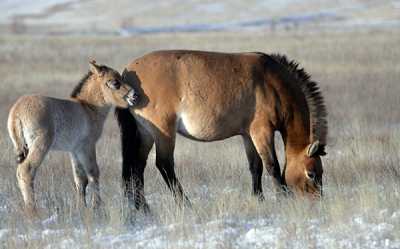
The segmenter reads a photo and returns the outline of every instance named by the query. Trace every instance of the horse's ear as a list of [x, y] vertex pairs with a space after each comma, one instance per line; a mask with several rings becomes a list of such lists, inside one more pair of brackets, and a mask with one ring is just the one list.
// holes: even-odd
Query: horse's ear
[[99, 74], [101, 73], [101, 69], [99, 65], [97, 64], [95, 60], [90, 60], [89, 63], [89, 67], [91, 72], [95, 74]]
[[311, 144], [308, 147], [307, 153], [308, 157], [312, 157], [313, 156], [318, 152], [320, 145], [319, 141], [317, 141], [319, 140], [315, 141]]
[[307, 156], [311, 157], [316, 155], [321, 156], [325, 156], [326, 154], [325, 149], [325, 145], [321, 144], [318, 140], [308, 146], [307, 155]]

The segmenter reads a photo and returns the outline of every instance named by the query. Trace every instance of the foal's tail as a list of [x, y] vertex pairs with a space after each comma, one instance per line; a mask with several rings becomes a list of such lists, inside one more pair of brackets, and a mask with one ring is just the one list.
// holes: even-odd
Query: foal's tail
[[22, 123], [20, 119], [16, 117], [15, 118], [15, 113], [11, 109], [8, 119], [8, 129], [9, 135], [13, 143], [17, 156], [16, 155], [16, 160], [18, 164], [22, 163], [26, 158], [28, 151], [27, 145], [24, 137]]
[[[121, 138], [122, 156], [123, 162], [123, 171], [127, 168], [130, 168], [125, 166], [131, 165], [134, 160], [134, 153], [132, 153], [133, 148], [137, 146], [140, 141], [138, 141], [137, 130], [137, 124], [135, 119], [128, 109], [116, 108], [115, 113], [119, 126], [120, 130]], [[131, 172], [123, 172], [123, 177], [124, 175]]]

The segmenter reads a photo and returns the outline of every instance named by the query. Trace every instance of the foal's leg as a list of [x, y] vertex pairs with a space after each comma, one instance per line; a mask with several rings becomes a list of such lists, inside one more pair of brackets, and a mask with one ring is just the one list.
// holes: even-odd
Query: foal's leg
[[86, 207], [86, 188], [88, 184], [88, 179], [86, 174], [85, 169], [81, 162], [79, 160], [76, 153], [72, 153], [70, 154], [72, 169], [73, 167], [73, 173], [76, 191], [77, 193], [77, 206], [78, 208], [82, 207]]
[[139, 209], [143, 208], [144, 212], [149, 212], [149, 208], [145, 198], [144, 191], [144, 172], [146, 165], [147, 159], [150, 151], [154, 143], [154, 141], [150, 134], [149, 134], [143, 129], [139, 128], [136, 133], [135, 141], [130, 141], [130, 143], [135, 144], [131, 148], [123, 150], [123, 174], [122, 174], [124, 185], [125, 195], [128, 199], [129, 203], [134, 199], [135, 208], [139, 210]]
[[94, 144], [92, 145], [84, 145], [88, 147], [82, 149], [81, 151], [77, 153], [77, 158], [82, 165], [83, 165], [88, 179], [88, 183], [93, 192], [93, 194], [91, 202], [92, 208], [96, 209], [97, 208], [99, 207], [101, 203], [99, 181], [99, 177], [100, 175], [98, 165], [96, 159], [96, 153], [95, 146]]
[[36, 173], [37, 168], [39, 167], [48, 151], [51, 145], [52, 141], [52, 136], [47, 134], [43, 134], [36, 137], [31, 145], [29, 145], [27, 158], [23, 162], [18, 165], [17, 170], [17, 179], [20, 190], [23, 196], [23, 199], [25, 204], [25, 208], [27, 212], [32, 214], [36, 213], [36, 210], [34, 194], [34, 180]]
[[265, 199], [264, 198], [262, 187], [262, 180], [263, 166], [262, 161], [253, 143], [248, 135], [244, 135], [243, 138], [244, 143], [250, 171], [252, 176], [253, 194], [255, 196], [261, 201]]
[[192, 206], [188, 198], [184, 193], [183, 189], [179, 181], [176, 177], [174, 166], [174, 160], [173, 156], [175, 143], [175, 138], [167, 137], [158, 137], [156, 141], [156, 165], [162, 176], [164, 180], [173, 194], [176, 202], [181, 206], [183, 204], [189, 207]]
[[268, 174], [273, 177], [273, 182], [277, 191], [279, 192], [283, 190], [283, 185], [282, 178], [280, 170], [279, 162], [278, 162], [275, 150], [274, 137], [274, 130], [266, 125], [264, 125], [268, 122], [264, 122], [260, 126], [253, 125], [250, 130], [250, 136], [256, 150], [258, 154], [262, 161], [263, 166], [267, 169]]

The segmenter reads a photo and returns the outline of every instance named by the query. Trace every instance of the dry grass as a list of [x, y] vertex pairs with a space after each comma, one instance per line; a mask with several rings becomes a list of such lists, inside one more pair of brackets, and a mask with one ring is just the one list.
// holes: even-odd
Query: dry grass
[[[41, 38], [6, 36], [0, 37], [0, 73], [2, 80], [0, 87], [0, 116], [2, 120], [0, 134], [0, 164], [0, 247], [13, 248], [77, 247], [88, 248], [117, 248], [121, 247], [144, 248], [247, 248], [251, 247], [274, 248], [331, 248], [400, 247], [400, 115], [399, 48], [400, 36], [398, 32], [327, 33], [245, 34], [222, 33], [142, 36], [135, 38], [63, 37]], [[55, 219], [39, 223], [25, 221], [21, 211], [22, 199], [16, 185], [14, 157], [6, 129], [6, 119], [9, 108], [19, 95], [36, 92], [65, 98], [86, 71], [89, 57], [121, 69], [132, 59], [146, 52], [161, 49], [179, 48], [230, 51], [252, 51], [279, 52], [299, 61], [322, 86], [329, 112], [330, 142], [324, 164], [325, 199], [314, 204], [303, 200], [277, 200], [270, 191], [269, 177], [263, 178], [267, 201], [260, 204], [250, 196], [250, 177], [243, 147], [239, 138], [213, 143], [198, 143], [179, 138], [176, 150], [176, 168], [184, 187], [194, 204], [193, 210], [178, 210], [154, 165], [154, 154], [150, 156], [145, 177], [146, 194], [154, 214], [150, 219], [137, 214], [134, 225], [127, 226], [124, 221], [126, 210], [120, 187], [120, 161], [119, 132], [114, 120], [110, 117], [98, 146], [102, 190], [106, 218], [94, 218], [90, 210], [75, 210], [72, 174], [67, 155], [60, 153], [51, 153], [38, 171], [36, 186], [41, 214], [44, 220], [57, 214]], [[259, 239], [252, 242], [252, 235]]]

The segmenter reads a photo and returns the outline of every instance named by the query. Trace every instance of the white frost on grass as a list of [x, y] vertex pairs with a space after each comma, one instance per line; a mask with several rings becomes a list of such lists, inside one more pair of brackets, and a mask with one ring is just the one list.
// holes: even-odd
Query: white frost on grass
[[0, 229], [0, 241], [1, 241], [7, 237], [10, 232], [9, 229]]
[[189, 217], [183, 223], [161, 224], [157, 222], [141, 221], [131, 226], [118, 226], [98, 225], [89, 229], [81, 226], [73, 229], [57, 229], [45, 228], [16, 233], [6, 229], [0, 229], [0, 244], [7, 241], [10, 236], [14, 236], [17, 240], [24, 241], [28, 240], [39, 241], [46, 248], [85, 248], [89, 247], [100, 248], [214, 248], [224, 247], [229, 248], [304, 248], [312, 244], [315, 248], [364, 248], [368, 249], [383, 248], [400, 248], [400, 238], [396, 237], [395, 224], [399, 221], [400, 211], [390, 212], [384, 209], [377, 212], [372, 220], [368, 218], [368, 212], [352, 216], [346, 223], [340, 222], [336, 224], [319, 217], [308, 220], [294, 219], [283, 216], [275, 216], [259, 218], [252, 218], [234, 217], [207, 221], [203, 223], [196, 223], [195, 219]]
[[245, 235], [241, 236], [239, 240], [239, 244], [244, 248], [248, 248], [263, 247], [271, 248], [276, 247], [276, 245], [282, 231], [280, 228], [272, 227], [263, 227], [259, 228], [253, 228], [248, 231]]

